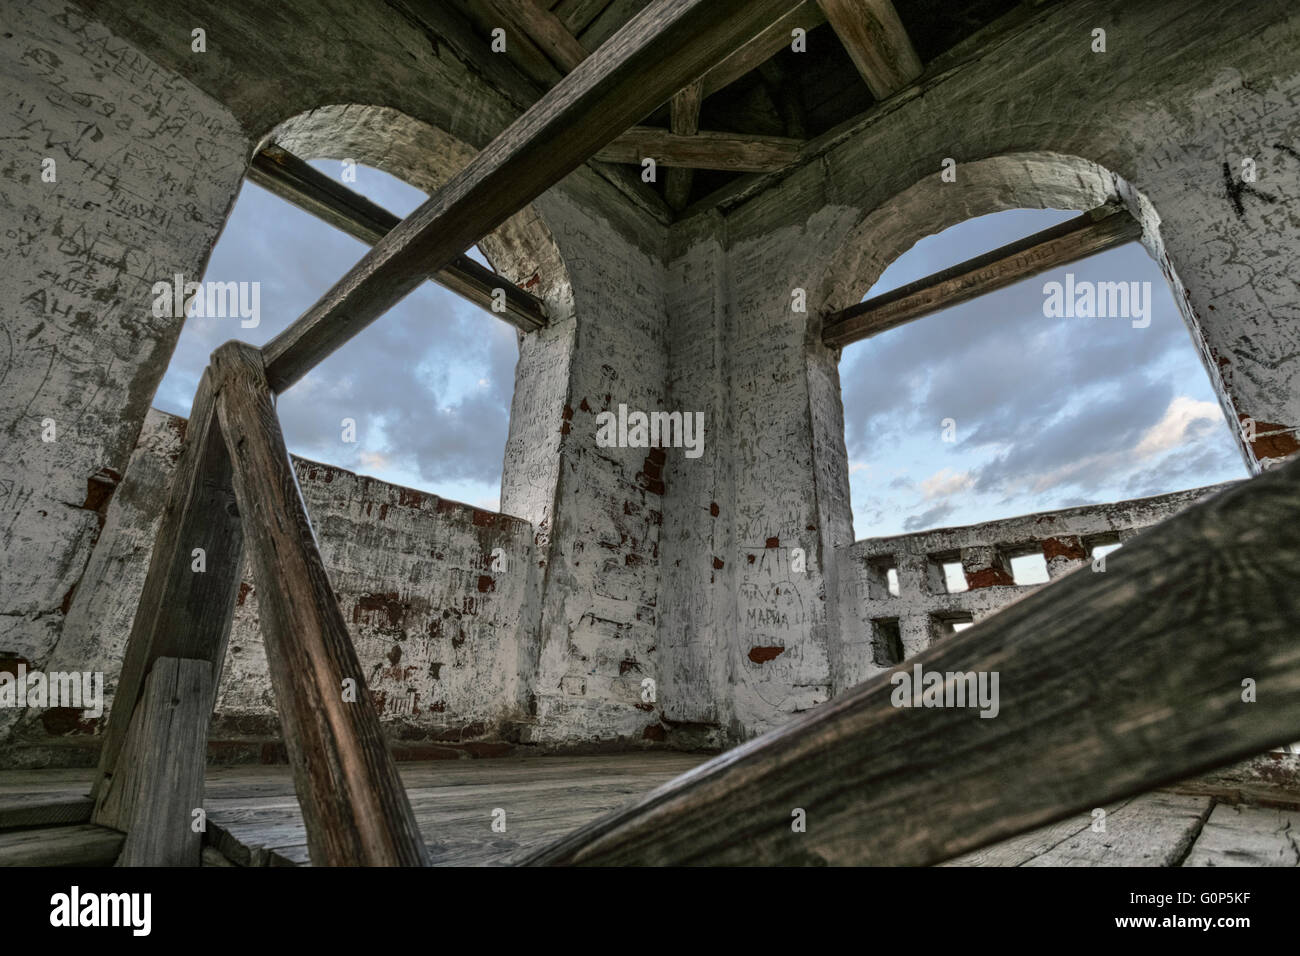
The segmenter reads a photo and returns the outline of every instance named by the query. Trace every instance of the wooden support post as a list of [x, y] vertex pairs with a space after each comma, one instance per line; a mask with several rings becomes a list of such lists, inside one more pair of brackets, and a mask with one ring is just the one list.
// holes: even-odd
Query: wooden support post
[[271, 677], [307, 834], [309, 853], [314, 865], [425, 865], [424, 846], [365, 683], [364, 675], [324, 566], [284, 443], [259, 349], [232, 341], [213, 353], [213, 367], [223, 383], [217, 399], [218, 418], [231, 456], [234, 492], [244, 518], [247, 545], [259, 602], [259, 611]]
[[[146, 678], [155, 661], [164, 656], [208, 662], [213, 674], [220, 675], [243, 567], [243, 532], [230, 483], [230, 460], [215, 417], [214, 400], [217, 387], [210, 368], [202, 377], [186, 427], [185, 438], [151, 556], [149, 568], [129, 638], [92, 789], [97, 808], [94, 822], [123, 829], [130, 821], [103, 811], [101, 806], [118, 766], [118, 760]], [[199, 739], [205, 739], [215, 701], [215, 675], [206, 705], [200, 709], [201, 732], [196, 728]]]
[[[1300, 605], [1300, 460], [1228, 489], [1143, 532], [1108, 558], [1104, 574], [1081, 570], [1048, 585], [884, 674], [695, 769], [623, 810], [584, 827], [528, 859], [533, 864], [702, 865], [926, 865], [1300, 739], [1300, 649], [1295, 638]], [[791, 825], [804, 812], [803, 832]]]
[[827, 346], [836, 349], [1052, 269], [1142, 238], [1142, 226], [1120, 206], [1102, 206], [1061, 224], [823, 318], [822, 342]]
[[166, 657], [157, 659], [149, 673], [120, 754], [121, 771], [108, 782], [99, 810], [101, 819], [121, 821], [126, 836], [118, 866], [200, 866], [203, 832], [194, 828], [194, 810], [202, 808], [207, 735], [215, 680], [210, 662]]
[[[674, 135], [689, 136], [698, 133], [703, 93], [702, 80], [698, 80], [674, 94], [670, 106], [670, 129]], [[693, 171], [687, 167], [670, 167], [665, 174], [665, 199], [674, 211], [680, 211], [688, 204], [693, 178]]]

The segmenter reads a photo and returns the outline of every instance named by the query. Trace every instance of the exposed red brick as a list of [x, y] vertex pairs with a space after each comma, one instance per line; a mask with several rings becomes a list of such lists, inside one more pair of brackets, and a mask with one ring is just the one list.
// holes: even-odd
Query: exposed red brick
[[710, 512], [711, 516], [716, 517], [720, 514], [720, 508], [716, 502], [711, 502], [710, 507]]
[[[1257, 460], [1268, 458], [1273, 459], [1284, 458], [1300, 450], [1300, 444], [1297, 440], [1294, 430], [1287, 426], [1255, 419], [1255, 440], [1249, 444]], [[1244, 423], [1250, 416], [1239, 414], [1239, 419]]]
[[382, 521], [386, 520], [386, 517], [388, 512], [389, 506], [387, 503], [382, 503], [380, 509], [379, 516], [379, 520]]
[[573, 416], [573, 411], [572, 407], [566, 404], [563, 409], [562, 414], [562, 419], [567, 422], [571, 420]]
[[482, 509], [474, 508], [472, 515], [472, 522], [475, 527], [495, 527], [500, 523], [502, 516]]
[[479, 575], [477, 582], [477, 590], [481, 593], [487, 593], [495, 590], [495, 580], [489, 575]]
[[519, 285], [519, 287], [525, 290], [530, 290], [540, 283], [540, 274], [536, 270], [529, 278]]
[[360, 623], [362, 613], [381, 611], [386, 613], [390, 626], [400, 626], [404, 618], [407, 608], [396, 591], [376, 594], [363, 594], [357, 601], [353, 609], [353, 623]]
[[422, 506], [425, 496], [423, 493], [411, 489], [403, 488], [399, 488], [399, 505], [405, 507], [413, 507], [418, 508]]
[[247, 595], [253, 591], [253, 586], [245, 581], [241, 581], [237, 599], [237, 606], [243, 606]]
[[643, 739], [655, 741], [662, 741], [666, 740], [667, 734], [666, 728], [661, 724], [653, 724], [647, 726], [643, 732]]
[[580, 403], [579, 408], [585, 412], [591, 412], [592, 410], [588, 403], [586, 398], [584, 397]]
[[784, 652], [786, 648], [782, 646], [761, 646], [751, 648], [747, 655], [752, 663], [761, 664], [774, 659]]
[[722, 569], [725, 563], [723, 559], [714, 556], [713, 561], [713, 568], [716, 570]]
[[780, 547], [779, 537], [774, 536], [766, 539], [765, 548], [770, 549], [775, 549]]
[[1062, 557], [1073, 560], [1085, 560], [1089, 554], [1078, 537], [1057, 538], [1053, 536], [1042, 540], [1042, 546], [1044, 557], [1049, 562], [1055, 558]]
[[1014, 585], [1014, 578], [1007, 570], [1000, 568], [987, 568], [976, 571], [965, 572], [969, 591], [993, 586]]

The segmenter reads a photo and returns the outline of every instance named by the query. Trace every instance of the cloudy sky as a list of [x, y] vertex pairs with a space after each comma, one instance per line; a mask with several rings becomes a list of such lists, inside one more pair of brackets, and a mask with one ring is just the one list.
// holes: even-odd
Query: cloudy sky
[[[1158, 494], [1248, 476], [1187, 330], [1160, 271], [1140, 245], [1135, 242], [951, 308], [845, 348], [840, 366], [856, 538], [871, 537], [991, 520], [1037, 511]], [[1078, 215], [1056, 210], [1015, 210], [967, 221], [918, 243], [890, 266], [867, 296], [877, 295]], [[1137, 329], [1125, 318], [1045, 318], [1044, 283], [1063, 280], [1071, 272], [1077, 280], [1151, 282], [1151, 326]], [[955, 442], [943, 441], [943, 420], [955, 420]]]
[[[1247, 476], [1191, 340], [1158, 268], [1134, 243], [936, 314], [844, 349], [841, 369], [856, 537], [861, 538], [995, 519], [1037, 511], [1162, 493]], [[428, 282], [280, 397], [279, 413], [291, 452], [494, 510], [497, 505], [518, 344], [513, 327]], [[237, 318], [189, 318], [154, 403], [163, 410], [186, 416], [208, 354], [231, 337], [262, 345], [306, 310], [365, 253], [366, 246], [247, 182], [204, 275], [205, 280], [261, 282], [261, 324], [244, 330]], [[879, 294], [1071, 217], [1071, 212], [1017, 210], [969, 221], [923, 241], [897, 260], [867, 294]], [[1070, 272], [1080, 281], [1150, 281], [1154, 298], [1150, 327], [1137, 330], [1124, 318], [1044, 318], [1044, 284]], [[423, 201], [425, 194], [378, 171], [359, 166], [353, 188], [402, 217]], [[345, 418], [356, 420], [356, 442], [342, 441]], [[955, 441], [943, 441], [943, 420], [955, 420]], [[339, 176], [340, 163], [319, 161], [316, 168]]]
[[[432, 283], [427, 282], [281, 396], [277, 406], [289, 449], [295, 454], [496, 510], [518, 350], [514, 327]], [[211, 258], [205, 281], [260, 281], [260, 325], [243, 329], [238, 318], [188, 318], [174, 356], [153, 403], [162, 410], [187, 417], [199, 377], [212, 350], [231, 337], [262, 345], [298, 317], [363, 256], [368, 247], [247, 181]], [[426, 195], [386, 174], [358, 166], [356, 182], [345, 184], [402, 217], [426, 199]], [[347, 417], [356, 421], [356, 442], [344, 443], [341, 422]], [[320, 161], [312, 164], [333, 176], [341, 175], [341, 163]]]

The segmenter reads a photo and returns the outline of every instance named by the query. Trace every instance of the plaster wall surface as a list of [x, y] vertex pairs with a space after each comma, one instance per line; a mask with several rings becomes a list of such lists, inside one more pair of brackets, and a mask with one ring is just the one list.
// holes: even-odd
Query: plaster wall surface
[[[528, 522], [351, 473], [343, 469], [295, 458], [294, 467], [332, 583], [364, 670], [363, 679], [399, 754], [445, 756], [504, 752], [527, 713], [524, 663], [533, 656], [538, 576], [533, 558], [532, 529]], [[151, 409], [124, 481], [107, 510], [105, 528], [68, 614], [60, 642], [49, 658], [48, 669], [104, 671], [107, 713], [160, 521], [158, 502], [165, 499], [186, 426], [185, 420]], [[261, 759], [264, 745], [278, 741], [279, 723], [259, 624], [257, 593], [249, 568], [245, 565], [211, 732], [217, 759]], [[17, 731], [10, 762], [91, 762], [102, 723], [68, 710], [32, 711]]]

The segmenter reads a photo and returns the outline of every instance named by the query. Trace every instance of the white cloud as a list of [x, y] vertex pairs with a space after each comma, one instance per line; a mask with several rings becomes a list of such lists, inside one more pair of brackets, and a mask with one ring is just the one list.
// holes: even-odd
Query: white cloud
[[1162, 418], [1143, 435], [1133, 452], [1138, 456], [1144, 458], [1159, 454], [1187, 443], [1189, 428], [1199, 422], [1218, 423], [1223, 418], [1220, 406], [1213, 401], [1199, 401], [1186, 396], [1177, 396], [1171, 401]]
[[950, 469], [942, 469], [923, 480], [920, 485], [924, 500], [929, 500], [946, 498], [971, 488], [974, 482], [973, 476], [968, 471], [956, 472]]

